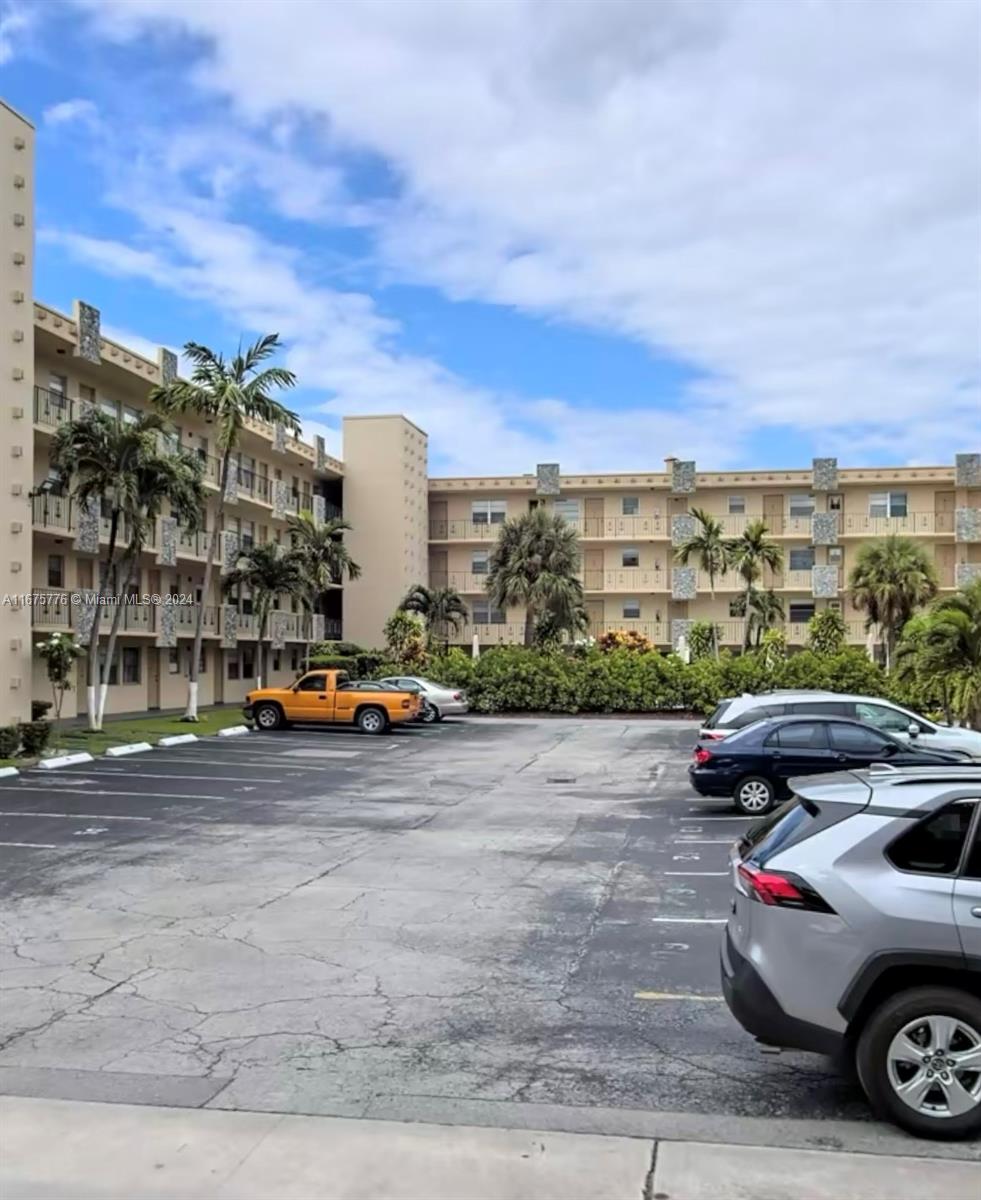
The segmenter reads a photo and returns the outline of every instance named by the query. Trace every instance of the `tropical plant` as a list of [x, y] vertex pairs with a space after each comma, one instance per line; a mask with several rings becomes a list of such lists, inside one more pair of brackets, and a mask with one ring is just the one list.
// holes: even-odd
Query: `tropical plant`
[[760, 638], [758, 651], [767, 670], [772, 672], [777, 670], [778, 666], [787, 656], [787, 641], [785, 631], [781, 628], [770, 627], [763, 630]]
[[960, 588], [952, 595], [941, 598], [934, 603], [926, 617], [922, 633], [922, 651], [923, 667], [936, 673], [943, 679], [945, 698], [954, 716], [977, 729], [981, 729], [981, 577]]
[[502, 609], [519, 605], [525, 608], [525, 646], [534, 644], [536, 622], [545, 613], [549, 613], [552, 628], [575, 635], [586, 627], [582, 585], [578, 577], [580, 561], [579, 539], [575, 528], [559, 515], [538, 508], [503, 523], [490, 558], [490, 567], [485, 583], [492, 605]]
[[617, 649], [626, 649], [641, 652], [648, 652], [653, 649], [653, 645], [647, 637], [635, 630], [612, 630], [602, 633], [595, 643], [603, 653], [608, 653]]
[[829, 655], [840, 653], [845, 645], [846, 625], [839, 609], [826, 608], [814, 614], [808, 622], [807, 644], [810, 649], [819, 654]]
[[426, 660], [425, 631], [424, 623], [419, 615], [400, 608], [389, 618], [384, 627], [384, 634], [389, 657], [394, 661], [404, 666], [423, 666]]
[[[711, 597], [714, 602], [716, 579], [726, 574], [729, 566], [729, 541], [725, 538], [722, 522], [704, 510], [692, 507], [691, 514], [697, 524], [696, 532], [680, 544], [675, 550], [675, 559], [683, 565], [687, 565], [694, 559], [698, 567], [708, 578]], [[719, 657], [719, 639], [718, 626], [708, 623], [707, 628], [712, 640], [709, 650]], [[689, 647], [692, 642], [689, 635]]]
[[864, 544], [859, 547], [848, 585], [856, 608], [864, 609], [866, 630], [879, 630], [884, 644], [886, 671], [891, 670], [896, 644], [906, 622], [921, 608], [936, 596], [938, 585], [936, 568], [928, 550], [904, 535], [893, 534]]
[[[728, 566], [735, 570], [743, 580], [742, 614], [747, 617], [744, 636], [744, 649], [749, 648], [755, 632], [757, 641], [762, 631], [770, 622], [775, 608], [770, 600], [762, 602], [753, 597], [773, 596], [772, 588], [760, 593], [757, 587], [765, 569], [776, 572], [782, 568], [784, 557], [782, 548], [768, 536], [768, 528], [764, 520], [756, 519], [749, 522], [741, 535], [726, 544], [726, 557]], [[755, 622], [749, 619], [754, 610], [757, 618]], [[780, 610], [780, 620], [782, 616], [782, 604]]]
[[715, 623], [704, 621], [694, 621], [689, 628], [686, 639], [691, 661], [713, 655], [718, 658], [718, 646], [720, 638], [719, 628]]
[[67, 489], [75, 504], [83, 511], [93, 512], [97, 520], [108, 518], [108, 547], [100, 578], [95, 579], [95, 595], [92, 599], [93, 618], [87, 636], [86, 703], [90, 729], [98, 729], [98, 689], [107, 686], [110, 667], [109, 660], [99, 654], [103, 605], [97, 601], [105, 593], [114, 598], [119, 596], [118, 557], [121, 540], [125, 542], [125, 523], [139, 509], [139, 482], [137, 468], [141, 462], [157, 453], [158, 441], [167, 425], [158, 413], [144, 413], [134, 422], [118, 422], [96, 408], [88, 408], [75, 420], [61, 425], [54, 435], [50, 450], [50, 462], [61, 486]]
[[60, 719], [65, 691], [71, 690], [71, 676], [77, 659], [85, 654], [85, 649], [75, 641], [74, 635], [70, 633], [53, 632], [45, 639], [36, 644], [36, 651], [46, 666], [47, 675], [52, 688], [55, 725]]
[[192, 342], [185, 343], [184, 354], [194, 364], [190, 380], [178, 379], [152, 389], [150, 400], [167, 416], [194, 414], [215, 425], [220, 458], [216, 511], [208, 547], [202, 591], [203, 601], [198, 610], [189, 672], [188, 697], [184, 720], [198, 721], [198, 677], [203, 637], [204, 610], [210, 599], [214, 563], [223, 525], [229, 472], [238, 466], [233, 460], [246, 420], [257, 419], [273, 425], [281, 425], [294, 434], [300, 431], [298, 415], [273, 397], [274, 392], [292, 388], [296, 382], [294, 374], [284, 367], [264, 365], [280, 348], [279, 334], [267, 334], [229, 360], [205, 346]]
[[226, 594], [244, 588], [252, 594], [253, 613], [257, 618], [257, 687], [262, 687], [265, 676], [265, 647], [268, 619], [275, 600], [282, 594], [295, 594], [303, 587], [303, 579], [301, 561], [296, 553], [282, 550], [275, 542], [254, 545], [240, 552], [235, 567], [224, 576], [221, 587]]
[[782, 599], [771, 589], [760, 590], [755, 587], [751, 587], [733, 601], [733, 614], [745, 619], [744, 650], [759, 646], [764, 632], [783, 620], [785, 615]]
[[[287, 525], [302, 576], [302, 593], [305, 605], [311, 614], [320, 611], [327, 593], [341, 587], [345, 574], [351, 581], [360, 577], [362, 569], [351, 557], [342, 535], [352, 528], [349, 522], [341, 518], [334, 518], [318, 523], [310, 512], [303, 512], [298, 515], [287, 516]], [[308, 668], [310, 657], [310, 644], [308, 640], [305, 655]]]
[[902, 635], [895, 649], [892, 677], [893, 682], [903, 689], [913, 708], [921, 712], [942, 711], [945, 722], [952, 723], [954, 717], [947, 677], [940, 656], [933, 647], [928, 645], [926, 638], [931, 625], [931, 615], [927, 612], [921, 612], [910, 619], [904, 627]]
[[469, 614], [465, 603], [455, 588], [451, 587], [430, 588], [421, 584], [415, 584], [406, 594], [399, 607], [404, 611], [419, 614], [423, 619], [427, 633], [427, 639], [431, 648], [439, 644], [444, 654], [448, 648], [450, 630], [456, 631], [466, 623]]

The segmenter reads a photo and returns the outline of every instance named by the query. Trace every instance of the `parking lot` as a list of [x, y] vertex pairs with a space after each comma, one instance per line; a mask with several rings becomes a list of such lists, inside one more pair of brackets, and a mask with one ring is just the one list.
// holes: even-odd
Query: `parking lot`
[[[309, 729], [217, 739], [0, 782], [0, 848], [3, 890], [0, 1090], [22, 1094], [279, 1111], [641, 1132], [651, 1112], [697, 1133], [725, 1118], [739, 1140], [768, 1141], [779, 1122], [785, 1144], [873, 1147], [909, 1139], [873, 1126], [858, 1087], [816, 1056], [763, 1055], [729, 1015], [718, 990], [718, 942], [728, 906], [727, 846], [747, 823], [722, 802], [692, 797], [685, 774], [695, 726], [677, 721], [476, 718], [370, 738], [344, 731]], [[963, 1147], [923, 1146], [922, 1153], [971, 1153]]]

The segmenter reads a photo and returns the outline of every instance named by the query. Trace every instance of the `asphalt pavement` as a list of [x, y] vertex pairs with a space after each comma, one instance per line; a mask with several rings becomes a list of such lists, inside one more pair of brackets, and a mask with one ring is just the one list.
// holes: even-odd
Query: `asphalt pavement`
[[370, 738], [348, 731], [306, 728], [217, 739], [0, 782], [0, 1092], [24, 1096], [311, 1114], [970, 1157], [978, 1148], [921, 1143], [872, 1122], [858, 1086], [823, 1059], [803, 1054], [764, 1055], [732, 1019], [719, 995], [718, 946], [728, 907], [727, 847], [748, 823], [722, 802], [693, 797], [685, 776], [695, 725], [679, 721], [472, 718]]

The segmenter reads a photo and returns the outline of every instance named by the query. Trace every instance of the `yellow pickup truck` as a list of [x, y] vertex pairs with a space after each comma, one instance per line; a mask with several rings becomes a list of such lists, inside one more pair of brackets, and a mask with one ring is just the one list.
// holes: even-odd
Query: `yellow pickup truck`
[[252, 720], [260, 730], [277, 730], [295, 722], [328, 723], [354, 725], [364, 733], [379, 734], [394, 725], [413, 721], [418, 715], [421, 702], [419, 694], [400, 690], [380, 683], [352, 683], [346, 671], [333, 669], [310, 670], [288, 687], [268, 687], [248, 692], [243, 710], [246, 719]]

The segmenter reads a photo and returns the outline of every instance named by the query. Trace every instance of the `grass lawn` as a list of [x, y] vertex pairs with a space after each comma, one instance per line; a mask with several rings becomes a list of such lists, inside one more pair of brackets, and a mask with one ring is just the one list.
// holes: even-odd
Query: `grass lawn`
[[104, 720], [102, 732], [92, 733], [81, 727], [67, 728], [54, 732], [48, 748], [63, 753], [87, 751], [93, 754], [102, 754], [108, 746], [145, 741], [154, 744], [160, 737], [179, 734], [211, 735], [226, 727], [244, 723], [240, 705], [230, 705], [225, 707], [199, 710], [199, 721], [195, 723], [183, 722], [179, 714], [123, 717], [108, 717]]

